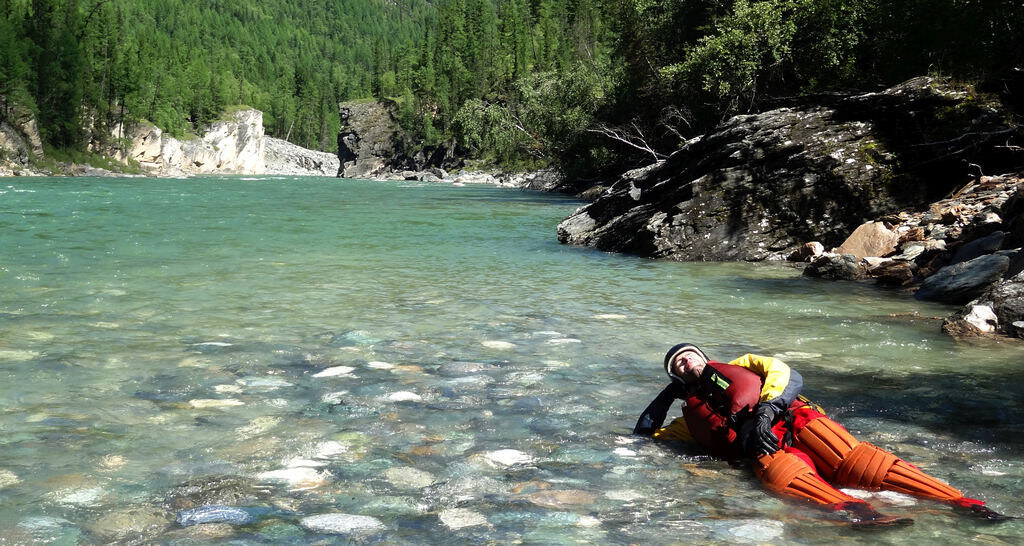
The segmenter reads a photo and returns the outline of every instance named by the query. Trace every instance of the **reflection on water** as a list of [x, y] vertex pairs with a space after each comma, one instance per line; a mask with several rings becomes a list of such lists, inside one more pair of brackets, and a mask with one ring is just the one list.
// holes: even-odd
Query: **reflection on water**
[[[891, 449], [1002, 511], [1019, 516], [1022, 486], [1021, 391], [1012, 385], [1020, 365], [1021, 345], [960, 345], [941, 336], [933, 319], [949, 309], [865, 286], [803, 279], [791, 268], [773, 265], [664, 263], [557, 245], [553, 226], [577, 204], [564, 198], [492, 188], [288, 178], [257, 180], [203, 178], [186, 180], [37, 179], [8, 181], [0, 189], [3, 236], [0, 272], [0, 536], [14, 543], [306, 543], [316, 541], [601, 543], [936, 542], [1020, 543], [1022, 524], [984, 525], [936, 504], [895, 495], [868, 494], [883, 511], [914, 516], [917, 525], [882, 534], [860, 535], [829, 514], [767, 495], [748, 470], [707, 458], [692, 448], [654, 444], [628, 434], [638, 413], [665, 382], [660, 363], [664, 349], [681, 340], [699, 343], [714, 357], [726, 359], [748, 351], [781, 356], [804, 373], [807, 393], [863, 439]], [[890, 317], [916, 311], [924, 318]]]

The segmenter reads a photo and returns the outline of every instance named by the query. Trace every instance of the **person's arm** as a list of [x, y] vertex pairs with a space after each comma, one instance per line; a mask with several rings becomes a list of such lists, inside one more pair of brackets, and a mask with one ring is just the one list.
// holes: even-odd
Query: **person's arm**
[[802, 376], [780, 359], [751, 354], [747, 354], [728, 363], [749, 369], [763, 377], [764, 381], [759, 398], [760, 402], [770, 404], [779, 413], [785, 411], [793, 402], [801, 392], [803, 384]]
[[783, 414], [798, 396], [803, 386], [802, 376], [779, 359], [751, 354], [747, 354], [729, 363], [751, 370], [764, 378], [758, 405], [753, 410], [751, 418], [744, 423], [740, 433], [744, 450], [750, 455], [754, 456], [764, 453], [772, 454], [779, 449], [779, 440], [771, 428], [779, 415]]
[[646, 408], [638, 420], [633, 431], [634, 434], [650, 435], [663, 425], [668, 411], [675, 400], [685, 395], [685, 393], [680, 385], [673, 381], [661, 391], [653, 401]]

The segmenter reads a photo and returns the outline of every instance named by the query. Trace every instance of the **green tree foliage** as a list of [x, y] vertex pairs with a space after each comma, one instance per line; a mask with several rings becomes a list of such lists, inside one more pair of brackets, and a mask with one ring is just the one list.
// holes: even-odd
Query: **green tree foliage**
[[229, 105], [244, 104], [263, 110], [266, 132], [311, 148], [335, 149], [338, 100], [372, 97], [396, 102], [406, 152], [443, 143], [504, 163], [554, 161], [583, 173], [599, 171], [605, 165], [650, 160], [635, 144], [668, 153], [686, 137], [703, 132], [729, 115], [763, 109], [800, 95], [850, 89], [874, 89], [926, 73], [946, 74], [976, 83], [1004, 81], [1024, 70], [1024, 4], [1017, 0], [621, 0], [313, 0], [289, 2], [208, 0], [0, 0], [0, 91], [6, 116], [12, 101], [37, 112], [47, 143], [72, 148], [103, 142], [123, 117], [149, 120], [172, 134], [186, 134], [217, 118]]
[[0, 0], [0, 94], [36, 112], [45, 140], [54, 146], [84, 148], [87, 136], [104, 142], [121, 117], [149, 120], [175, 136], [187, 134], [218, 118], [228, 105], [245, 104], [263, 110], [268, 133], [311, 147], [334, 150], [338, 123], [335, 104], [341, 100], [391, 94], [411, 84], [413, 64], [406, 53], [415, 51], [424, 21], [434, 13], [433, 5], [422, 0], [304, 0], [299, 2], [160, 0]]

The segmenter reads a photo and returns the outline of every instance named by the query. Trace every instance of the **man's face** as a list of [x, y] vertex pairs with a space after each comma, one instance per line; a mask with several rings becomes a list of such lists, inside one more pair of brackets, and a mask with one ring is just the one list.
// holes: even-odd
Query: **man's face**
[[687, 383], [696, 381], [702, 373], [706, 363], [699, 353], [689, 350], [684, 350], [673, 358], [672, 367], [674, 373], [683, 378]]

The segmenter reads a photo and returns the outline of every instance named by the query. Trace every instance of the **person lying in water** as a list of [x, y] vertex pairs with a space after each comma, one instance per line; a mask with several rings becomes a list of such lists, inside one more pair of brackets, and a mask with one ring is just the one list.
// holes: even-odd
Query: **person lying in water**
[[[672, 347], [665, 356], [664, 367], [671, 381], [642, 413], [633, 433], [652, 436], [656, 439], [696, 442], [711, 455], [730, 460], [753, 457], [755, 473], [768, 489], [780, 494], [809, 500], [834, 509], [849, 512], [854, 523], [862, 525], [899, 525], [912, 523], [912, 519], [884, 516], [865, 501], [843, 493], [831, 485], [872, 490], [889, 490], [946, 502], [990, 520], [1009, 519], [986, 507], [983, 501], [965, 497], [961, 492], [896, 456], [870, 443], [858, 441], [843, 427], [823, 414], [824, 410], [799, 395], [803, 384], [802, 376], [779, 359], [748, 354], [727, 363], [712, 361], [695, 345], [684, 343]], [[662, 427], [669, 409], [676, 399], [684, 400], [682, 416]]]

